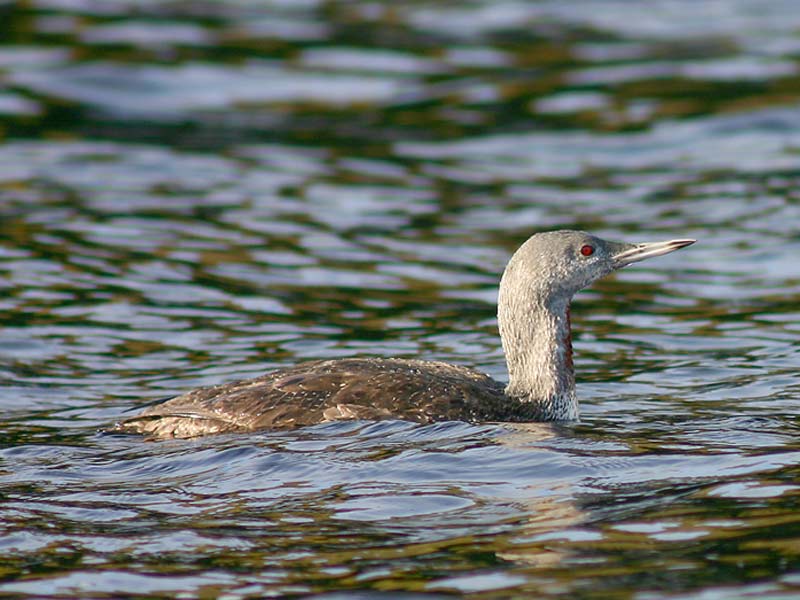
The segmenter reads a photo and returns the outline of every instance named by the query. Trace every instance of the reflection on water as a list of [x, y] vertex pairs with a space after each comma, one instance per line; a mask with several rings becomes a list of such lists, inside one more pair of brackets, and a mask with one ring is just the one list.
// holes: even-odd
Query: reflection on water
[[[425, 2], [93, 2], [0, 2], [0, 326], [2, 593], [77, 598], [126, 595], [236, 598], [312, 594], [368, 598], [386, 590], [422, 597], [468, 594], [482, 597], [689, 598], [793, 597], [798, 586], [797, 307], [799, 84], [800, 12], [790, 0], [713, 2]], [[689, 251], [627, 270], [579, 295], [572, 312], [583, 422], [570, 425], [336, 423], [295, 431], [156, 444], [97, 432], [147, 402], [197, 386], [250, 376], [304, 359], [361, 355], [437, 358], [506, 376], [493, 313], [497, 281], [509, 254], [536, 229], [582, 227], [611, 239], [638, 241], [690, 236], [701, 241]]]

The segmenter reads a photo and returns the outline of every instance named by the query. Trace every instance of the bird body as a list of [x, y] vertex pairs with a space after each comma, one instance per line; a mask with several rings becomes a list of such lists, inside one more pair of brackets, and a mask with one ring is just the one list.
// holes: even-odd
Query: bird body
[[486, 421], [547, 421], [576, 420], [579, 414], [575, 388], [569, 306], [574, 294], [598, 278], [634, 262], [673, 251], [695, 242], [687, 239], [636, 245], [610, 242], [577, 230], [538, 233], [527, 240], [512, 256], [501, 279], [498, 301], [498, 324], [510, 378], [506, 385], [467, 367], [442, 362], [407, 359], [356, 358], [315, 361], [281, 369], [256, 378], [196, 389], [148, 408], [136, 416], [117, 423], [113, 431], [147, 434], [153, 438], [192, 437], [214, 433], [296, 427], [343, 419], [402, 419], [424, 423], [445, 420]]
[[537, 404], [510, 400], [504, 393], [504, 385], [475, 370], [442, 362], [389, 358], [347, 358], [334, 360], [313, 361], [274, 371], [257, 378], [200, 388], [147, 409], [141, 414], [118, 425], [118, 430], [145, 433], [155, 437], [193, 437], [200, 434], [296, 427], [343, 419], [377, 420], [394, 418], [423, 423], [448, 420], [486, 421], [490, 420], [539, 421]]

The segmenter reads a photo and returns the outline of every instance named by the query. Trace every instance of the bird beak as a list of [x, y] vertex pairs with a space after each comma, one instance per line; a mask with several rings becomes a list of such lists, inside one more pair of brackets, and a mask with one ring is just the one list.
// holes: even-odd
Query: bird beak
[[612, 257], [614, 268], [618, 269], [639, 261], [666, 254], [695, 243], [695, 239], [679, 239], [667, 241], [626, 245]]

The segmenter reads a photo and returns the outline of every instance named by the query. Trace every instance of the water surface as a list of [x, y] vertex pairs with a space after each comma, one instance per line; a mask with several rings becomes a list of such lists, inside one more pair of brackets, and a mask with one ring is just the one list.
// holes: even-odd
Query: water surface
[[[113, 2], [0, 2], [0, 433], [0, 593], [41, 597], [353, 597], [598, 598], [792, 598], [800, 587], [798, 402], [800, 111], [800, 11], [789, 1], [560, 2]], [[586, 229], [612, 239], [636, 241], [691, 237], [701, 241], [686, 250], [632, 267], [578, 295], [572, 310], [582, 421], [572, 425], [334, 423], [298, 430], [158, 443], [101, 431], [151, 400], [309, 359], [351, 356], [404, 356], [453, 361], [506, 378], [494, 317], [497, 280], [511, 252], [534, 231], [564, 227]]]

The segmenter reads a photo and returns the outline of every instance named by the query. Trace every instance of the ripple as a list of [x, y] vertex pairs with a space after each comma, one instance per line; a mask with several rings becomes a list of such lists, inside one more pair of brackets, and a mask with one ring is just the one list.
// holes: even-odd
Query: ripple
[[[0, 286], [1, 526], [4, 563], [2, 593], [33, 596], [252, 597], [410, 597], [455, 594], [489, 597], [647, 597], [794, 597], [797, 511], [798, 313], [798, 15], [793, 2], [655, 0], [647, 4], [602, 0], [591, 3], [535, 2], [215, 2], [45, 0], [0, 2], [10, 36], [0, 52]], [[575, 227], [629, 242], [696, 236], [692, 250], [623, 271], [577, 296], [571, 311], [582, 422], [569, 424], [339, 422], [300, 429], [162, 442], [98, 433], [147, 403], [194, 387], [249, 377], [302, 360], [356, 355], [434, 358], [464, 364], [506, 378], [495, 318], [496, 285], [510, 253], [535, 230]]]
[[103, 62], [99, 62], [42, 71], [22, 71], [10, 76], [15, 85], [48, 96], [82, 103], [130, 118], [140, 118], [174, 120], [188, 117], [195, 111], [221, 110], [245, 103], [324, 102], [328, 104], [346, 106], [361, 103], [389, 103], [414, 86], [413, 82], [363, 75], [330, 74], [323, 72], [301, 73], [265, 63], [222, 68], [212, 64], [195, 63], [174, 67], [147, 65], [135, 67]]

